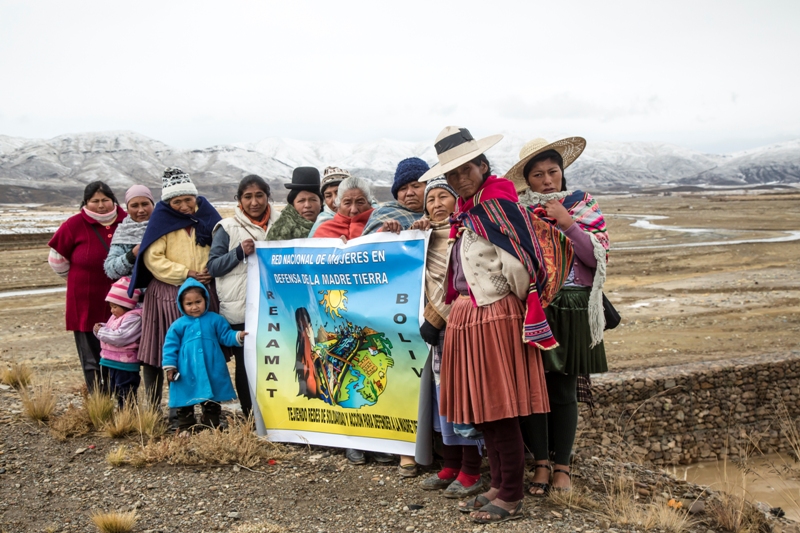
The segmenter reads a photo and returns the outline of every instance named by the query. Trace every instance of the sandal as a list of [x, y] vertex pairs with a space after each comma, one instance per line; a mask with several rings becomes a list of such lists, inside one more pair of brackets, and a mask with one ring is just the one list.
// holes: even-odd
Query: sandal
[[[547, 496], [547, 495], [551, 489], [551, 483], [532, 482], [527, 490], [529, 494], [535, 497], [541, 498]], [[537, 468], [547, 468], [552, 474], [553, 470], [549, 464], [534, 464], [534, 474]], [[537, 491], [541, 490], [541, 492]]]
[[[553, 486], [549, 489], [552, 491], [564, 492], [568, 492], [572, 490], [572, 487], [555, 487]], [[571, 481], [571, 472], [563, 469], [554, 469], [552, 474], [558, 473], [562, 473], [567, 475], [570, 479]]]
[[486, 505], [474, 512], [488, 513], [489, 514], [498, 517], [496, 518], [478, 518], [474, 516], [471, 517], [474, 523], [487, 524], [498, 523], [523, 518], [522, 507], [524, 502], [520, 501], [516, 506], [513, 512], [508, 511], [498, 506], [491, 504]]
[[482, 508], [487, 505], [491, 504], [490, 500], [481, 494], [469, 500], [468, 499], [462, 507], [459, 503], [458, 510], [463, 513], [468, 513], [480, 510]]

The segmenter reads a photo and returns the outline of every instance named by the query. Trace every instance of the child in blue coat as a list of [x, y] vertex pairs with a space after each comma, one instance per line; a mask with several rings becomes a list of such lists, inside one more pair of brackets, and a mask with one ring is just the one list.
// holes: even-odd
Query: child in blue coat
[[209, 296], [205, 287], [195, 279], [189, 278], [178, 290], [178, 306], [183, 316], [174, 322], [168, 330], [164, 343], [162, 365], [170, 385], [169, 408], [176, 408], [176, 417], [173, 421], [173, 428], [182, 431], [191, 428], [196, 422], [194, 415], [194, 405], [201, 404], [203, 413], [201, 425], [216, 427], [220, 425], [221, 403], [236, 398], [221, 346], [242, 346], [244, 337], [248, 332], [235, 332], [221, 315], [207, 311]]

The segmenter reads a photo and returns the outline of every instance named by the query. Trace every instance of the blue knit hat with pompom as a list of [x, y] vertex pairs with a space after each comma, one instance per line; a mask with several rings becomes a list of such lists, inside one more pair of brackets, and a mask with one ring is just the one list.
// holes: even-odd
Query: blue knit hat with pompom
[[410, 182], [418, 181], [421, 176], [430, 169], [429, 165], [423, 160], [417, 157], [413, 157], [402, 160], [398, 165], [395, 173], [394, 180], [391, 190], [393, 197], [397, 199], [399, 189]]

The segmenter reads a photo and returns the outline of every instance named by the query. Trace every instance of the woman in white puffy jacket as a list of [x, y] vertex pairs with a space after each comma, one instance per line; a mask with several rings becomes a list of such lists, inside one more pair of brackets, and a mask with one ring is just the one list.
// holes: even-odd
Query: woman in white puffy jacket
[[[216, 288], [220, 303], [220, 313], [231, 325], [234, 330], [240, 331], [244, 330], [247, 269], [245, 258], [255, 252], [255, 241], [267, 241], [267, 232], [279, 215], [270, 205], [270, 188], [263, 178], [256, 175], [248, 175], [240, 182], [236, 197], [238, 203], [233, 217], [225, 218], [217, 224], [213, 231], [213, 238], [207, 268], [210, 275], [216, 279]], [[230, 348], [235, 360], [235, 384], [244, 416], [249, 417], [252, 411], [252, 402], [244, 362], [243, 347]]]

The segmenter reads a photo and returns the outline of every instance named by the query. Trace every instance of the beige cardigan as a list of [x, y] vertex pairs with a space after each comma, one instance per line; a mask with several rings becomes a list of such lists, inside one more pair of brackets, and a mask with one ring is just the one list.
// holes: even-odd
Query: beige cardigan
[[[521, 301], [527, 300], [530, 284], [530, 276], [526, 268], [516, 257], [486, 240], [467, 228], [463, 233], [460, 242], [462, 267], [467, 282], [478, 306], [485, 306], [500, 300], [512, 291]], [[448, 247], [448, 274], [453, 243]]]
[[156, 240], [145, 250], [143, 259], [145, 264], [156, 279], [165, 283], [180, 286], [187, 278], [190, 270], [201, 271], [205, 268], [209, 257], [210, 247], [197, 245], [195, 241], [195, 230], [193, 227], [190, 234], [184, 229], [180, 229], [167, 234]]

